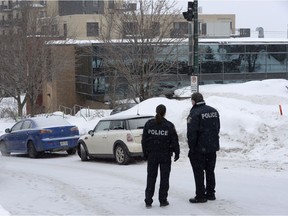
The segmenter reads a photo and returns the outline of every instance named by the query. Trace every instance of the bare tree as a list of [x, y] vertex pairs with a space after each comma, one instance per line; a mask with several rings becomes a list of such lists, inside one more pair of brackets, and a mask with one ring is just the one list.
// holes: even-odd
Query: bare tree
[[[41, 100], [43, 86], [53, 75], [54, 71], [61, 71], [59, 67], [64, 67], [65, 64], [59, 62], [65, 58], [65, 55], [59, 49], [58, 56], [60, 58], [51, 58], [51, 47], [47, 45], [47, 41], [56, 37], [55, 34], [56, 19], [53, 17], [39, 18], [39, 9], [35, 8], [31, 2], [27, 1], [28, 2], [22, 2], [21, 7], [18, 8], [20, 16], [15, 19], [11, 20], [5, 32], [5, 34], [0, 36], [0, 53], [1, 57], [0, 62], [1, 79], [0, 84], [0, 89], [4, 89], [5, 93], [10, 96], [15, 98], [18, 104], [18, 116], [22, 116], [23, 107], [27, 104], [29, 108], [28, 112], [33, 116], [38, 113], [43, 111], [37, 100]], [[58, 70], [55, 70], [56, 66]]]
[[[118, 8], [117, 4], [102, 21], [100, 31], [102, 35], [98, 38], [104, 42], [101, 46], [102, 52], [95, 54], [104, 61], [105, 74], [108, 74], [113, 77], [110, 81], [110, 99], [115, 98], [115, 91], [119, 93], [117, 86], [120, 78], [124, 78], [129, 90], [127, 94], [137, 102], [136, 98], [140, 98], [140, 101], [153, 97], [158, 83], [165, 78], [172, 69], [177, 67], [179, 54], [180, 50], [176, 49], [183, 39], [179, 38], [170, 39], [170, 34], [173, 27], [173, 23], [179, 19], [180, 10], [176, 8], [176, 3], [169, 0], [137, 0], [137, 8], [130, 7]], [[114, 40], [111, 38], [118, 38], [118, 40]], [[96, 77], [102, 74], [95, 74]]]

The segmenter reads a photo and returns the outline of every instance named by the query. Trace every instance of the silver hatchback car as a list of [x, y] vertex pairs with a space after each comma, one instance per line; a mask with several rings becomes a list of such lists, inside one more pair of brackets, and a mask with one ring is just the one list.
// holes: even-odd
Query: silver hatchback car
[[150, 119], [154, 117], [150, 115], [131, 115], [127, 116], [123, 115], [119, 116], [117, 115], [113, 116], [107, 117], [100, 120], [93, 130], [90, 130], [87, 135], [82, 135], [78, 141], [77, 150], [78, 154], [82, 161], [86, 161], [90, 159], [97, 158], [114, 158], [118, 164], [125, 165], [129, 163], [131, 158], [138, 157], [143, 157], [141, 142], [144, 124]]

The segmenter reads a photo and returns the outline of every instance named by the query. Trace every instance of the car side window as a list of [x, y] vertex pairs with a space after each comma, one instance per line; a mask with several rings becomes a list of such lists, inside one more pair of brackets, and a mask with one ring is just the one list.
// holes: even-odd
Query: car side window
[[17, 123], [11, 128], [11, 132], [20, 130], [23, 123], [23, 121]]
[[95, 132], [104, 131], [105, 130], [109, 130], [110, 121], [101, 121], [103, 122], [99, 122], [95, 129]]
[[123, 130], [124, 128], [124, 122], [121, 120], [117, 120], [115, 121], [111, 121], [110, 128], [112, 130]]
[[24, 130], [32, 128], [32, 122], [28, 120], [24, 121], [24, 122], [22, 126], [23, 131]]
[[129, 119], [128, 121], [130, 130], [137, 129], [143, 129], [145, 124], [148, 120], [152, 118], [153, 117], [145, 117], [147, 118], [143, 118]]

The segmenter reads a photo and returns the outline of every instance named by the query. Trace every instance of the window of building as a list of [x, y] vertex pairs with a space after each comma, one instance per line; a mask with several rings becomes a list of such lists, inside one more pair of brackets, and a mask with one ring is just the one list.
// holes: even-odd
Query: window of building
[[49, 26], [41, 26], [41, 32], [44, 36], [45, 35], [49, 34]]
[[57, 25], [52, 25], [51, 29], [52, 33], [52, 35], [57, 35], [58, 33], [57, 29]]
[[40, 0], [40, 4], [44, 6], [48, 5], [47, 4], [47, 0]]
[[108, 8], [111, 9], [115, 9], [115, 5], [114, 0], [108, 0]]
[[158, 36], [160, 35], [160, 31], [161, 25], [160, 27], [160, 22], [153, 22], [151, 28], [153, 33], [153, 37]]
[[99, 7], [99, 0], [92, 0], [93, 6], [95, 7]]
[[86, 0], [82, 0], [82, 7], [86, 7]]
[[203, 35], [207, 35], [207, 24], [206, 23], [202, 23], [201, 26], [201, 31], [202, 29], [201, 34]]
[[66, 38], [67, 34], [67, 24], [63, 24], [63, 29], [64, 35]]
[[90, 22], [88, 23], [87, 24], [87, 35], [88, 37], [99, 36], [99, 24], [96, 22]]
[[102, 0], [93, 0], [92, 3], [93, 11], [97, 14], [104, 14], [104, 1]]
[[40, 10], [39, 15], [41, 18], [46, 17], [46, 11], [41, 11]]
[[128, 37], [133, 35], [135, 36], [138, 32], [137, 22], [126, 22], [124, 23], [123, 24], [123, 35], [124, 37]]
[[142, 29], [145, 31], [143, 32], [145, 37], [148, 38], [153, 38], [160, 35], [160, 23], [158, 22], [152, 22], [150, 26], [148, 26], [150, 27], [146, 29]]
[[173, 24], [173, 29], [171, 31], [171, 37], [182, 37], [187, 34], [188, 34], [188, 22], [176, 22], [174, 23]]

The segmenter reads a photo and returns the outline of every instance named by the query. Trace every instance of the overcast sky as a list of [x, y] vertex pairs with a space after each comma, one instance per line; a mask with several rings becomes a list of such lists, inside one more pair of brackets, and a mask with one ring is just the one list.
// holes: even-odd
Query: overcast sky
[[[198, 6], [202, 8], [202, 14], [236, 14], [236, 28], [251, 28], [251, 34], [259, 34], [256, 30], [257, 27], [263, 27], [265, 36], [287, 38], [288, 18], [288, 0], [198, 0]], [[188, 0], [175, 0], [185, 11], [187, 7]]]

